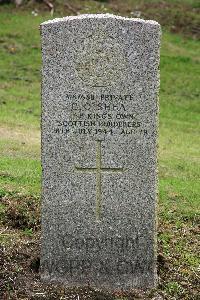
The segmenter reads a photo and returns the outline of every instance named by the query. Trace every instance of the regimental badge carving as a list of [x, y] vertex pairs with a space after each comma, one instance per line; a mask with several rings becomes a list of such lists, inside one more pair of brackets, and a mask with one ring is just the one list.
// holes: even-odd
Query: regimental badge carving
[[76, 72], [81, 81], [85, 84], [92, 87], [103, 87], [115, 85], [119, 80], [123, 80], [127, 68], [126, 64], [126, 60], [123, 48], [119, 43], [116, 43], [116, 40], [106, 34], [101, 32], [90, 36], [85, 39], [79, 46], [76, 53], [76, 61], [75, 66]]

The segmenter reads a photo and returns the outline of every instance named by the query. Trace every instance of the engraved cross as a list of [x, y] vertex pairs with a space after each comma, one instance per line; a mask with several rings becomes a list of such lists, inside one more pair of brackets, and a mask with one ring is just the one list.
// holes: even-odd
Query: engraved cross
[[96, 220], [98, 220], [100, 219], [101, 211], [101, 201], [102, 195], [101, 178], [102, 173], [110, 173], [108, 172], [115, 173], [122, 173], [124, 170], [124, 168], [114, 168], [102, 167], [101, 156], [101, 141], [97, 141], [96, 148], [96, 167], [92, 168], [88, 168], [80, 167], [75, 166], [75, 170], [79, 172], [86, 173], [96, 173]]

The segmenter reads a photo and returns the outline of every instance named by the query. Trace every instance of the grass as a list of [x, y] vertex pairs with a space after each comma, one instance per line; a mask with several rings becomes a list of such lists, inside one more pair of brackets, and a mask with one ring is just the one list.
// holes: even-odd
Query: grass
[[199, 62], [198, 51], [198, 42], [183, 39], [178, 36], [166, 34], [163, 43], [161, 55], [161, 82], [160, 99], [161, 103], [160, 112], [160, 148], [159, 152], [160, 204], [166, 216], [172, 206], [175, 214], [187, 214], [191, 217], [197, 213], [199, 206], [199, 196], [200, 192], [199, 177], [200, 166], [199, 163], [199, 145], [200, 141], [198, 133], [200, 117], [198, 78], [198, 66]]
[[[168, 26], [163, 29], [161, 56], [160, 121], [159, 150], [159, 216], [158, 239], [159, 250], [158, 261], [160, 281], [158, 289], [150, 295], [142, 294], [140, 299], [148, 299], [156, 295], [161, 295], [167, 299], [197, 299], [197, 285], [199, 260], [197, 246], [198, 242], [199, 198], [200, 193], [199, 176], [200, 171], [199, 156], [200, 143], [199, 134], [200, 109], [199, 102], [199, 43], [191, 33], [189, 38], [185, 28], [180, 29], [181, 35], [170, 33]], [[37, 272], [33, 280], [32, 276], [37, 267], [33, 267], [31, 273], [24, 261], [29, 261], [31, 265], [38, 266], [34, 256], [38, 253], [39, 204], [41, 175], [40, 156], [40, 73], [41, 64], [40, 43], [38, 26], [41, 22], [50, 18], [49, 13], [41, 9], [37, 16], [32, 15], [30, 10], [23, 8], [17, 11], [10, 6], [6, 6], [0, 9], [1, 24], [0, 29], [0, 132], [0, 196], [2, 200], [0, 204], [0, 214], [2, 231], [1, 242], [8, 252], [4, 253], [7, 263], [9, 276], [3, 273], [4, 283], [4, 290], [7, 296], [13, 295], [15, 288], [13, 284], [16, 272], [26, 277], [30, 276], [32, 282], [39, 284]], [[119, 1], [100, 2], [88, 1], [83, 1], [79, 12], [120, 11]], [[164, 2], [185, 6], [197, 7], [196, 1], [171, 1]], [[134, 295], [112, 295], [116, 299], [133, 299]], [[29, 258], [20, 257], [13, 261], [13, 256], [18, 257], [20, 247]], [[122, 13], [128, 10], [133, 1], [127, 1], [124, 5]], [[74, 8], [80, 7], [80, 1], [76, 0], [72, 4]], [[40, 285], [42, 292], [51, 295]], [[148, 1], [149, 4], [154, 3], [159, 1]], [[174, 14], [170, 22], [174, 23]], [[55, 299], [59, 299], [59, 291]], [[182, 35], [185, 31], [187, 37]], [[106, 299], [111, 299], [107, 294]], [[20, 271], [23, 265], [24, 271]], [[142, 1], [143, 5], [148, 2]]]
[[1, 189], [10, 192], [22, 192], [26, 195], [31, 194], [40, 194], [40, 174], [41, 170], [40, 165], [40, 70], [41, 60], [40, 55], [39, 32], [38, 28], [39, 24], [45, 17], [33, 17], [26, 13], [12, 15], [8, 12], [1, 14], [2, 25], [0, 29], [1, 41], [1, 63], [0, 68], [1, 90], [0, 94], [1, 112], [0, 116], [1, 124], [1, 139], [0, 143], [1, 159], [1, 164], [0, 179]]

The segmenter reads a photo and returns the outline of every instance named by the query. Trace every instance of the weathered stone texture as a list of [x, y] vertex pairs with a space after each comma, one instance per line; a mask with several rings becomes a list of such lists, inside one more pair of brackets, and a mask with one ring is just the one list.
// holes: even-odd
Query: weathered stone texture
[[108, 14], [104, 15], [85, 15], [52, 20], [41, 24], [43, 72], [42, 89], [42, 162], [43, 172], [42, 195], [42, 247], [41, 272], [43, 280], [59, 282], [64, 282], [68, 285], [90, 285], [111, 290], [120, 288], [129, 289], [135, 287], [153, 287], [156, 282], [156, 205], [157, 183], [157, 138], [159, 77], [158, 73], [159, 57], [160, 27], [157, 22], [138, 19], [130, 19]]

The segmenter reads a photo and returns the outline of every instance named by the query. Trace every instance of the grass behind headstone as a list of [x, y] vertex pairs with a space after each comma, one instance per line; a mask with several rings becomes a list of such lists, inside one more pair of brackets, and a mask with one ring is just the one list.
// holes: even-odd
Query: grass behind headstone
[[[162, 39], [161, 60], [160, 118], [159, 161], [159, 256], [160, 291], [171, 297], [187, 299], [195, 299], [196, 274], [199, 261], [197, 255], [197, 237], [198, 199], [200, 192], [198, 181], [199, 175], [199, 153], [200, 143], [198, 134], [199, 118], [199, 81], [198, 77], [199, 63], [199, 43], [194, 40], [169, 33], [164, 30]], [[38, 26], [44, 20], [49, 19], [49, 14], [35, 16], [28, 12], [9, 13], [8, 10], [2, 10], [0, 14], [1, 19], [0, 34], [0, 119], [0, 196], [4, 199], [0, 206], [0, 214], [3, 224], [12, 207], [8, 205], [7, 198], [11, 201], [17, 199], [17, 209], [14, 215], [30, 216], [23, 211], [25, 205], [20, 206], [19, 198], [35, 197], [36, 201], [40, 193], [40, 77], [41, 59], [39, 33]], [[14, 236], [12, 231], [2, 235], [2, 244], [14, 243]], [[23, 232], [27, 236], [31, 235], [31, 225]], [[16, 233], [21, 235], [21, 229]], [[27, 221], [27, 226], [32, 223]]]

